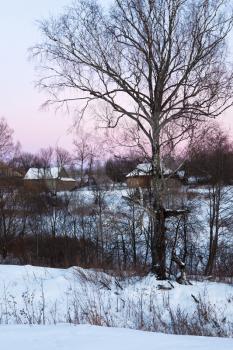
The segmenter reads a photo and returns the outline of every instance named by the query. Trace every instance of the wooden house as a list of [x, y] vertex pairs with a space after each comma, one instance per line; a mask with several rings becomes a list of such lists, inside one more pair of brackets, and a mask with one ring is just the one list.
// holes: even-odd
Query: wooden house
[[30, 168], [26, 174], [24, 178], [24, 186], [29, 189], [33, 189], [48, 190], [52, 192], [71, 191], [76, 187], [76, 180], [70, 177], [67, 172], [63, 167], [51, 167], [49, 168]]
[[[126, 176], [126, 180], [128, 188], [150, 188], [152, 183], [152, 167], [150, 163], [142, 163], [137, 166], [133, 171]], [[185, 175], [184, 171], [178, 171], [174, 172], [174, 171], [168, 168], [163, 167], [163, 176], [166, 178], [170, 178], [175, 179], [181, 182], [185, 182]]]
[[133, 171], [129, 173], [126, 177], [127, 186], [130, 188], [148, 188], [151, 186], [152, 174], [152, 168], [150, 163], [141, 163], [143, 164], [139, 164]]
[[[175, 208], [182, 207], [187, 198], [186, 197], [185, 175], [184, 171], [179, 171], [175, 172], [168, 168], [163, 167], [163, 174], [164, 178], [167, 178], [166, 186], [166, 190], [164, 192], [164, 202], [167, 208]], [[152, 186], [152, 167], [150, 163], [142, 163], [137, 166], [133, 171], [126, 176], [126, 180], [128, 188], [133, 190], [138, 191], [141, 199], [145, 199], [148, 195], [148, 191]]]

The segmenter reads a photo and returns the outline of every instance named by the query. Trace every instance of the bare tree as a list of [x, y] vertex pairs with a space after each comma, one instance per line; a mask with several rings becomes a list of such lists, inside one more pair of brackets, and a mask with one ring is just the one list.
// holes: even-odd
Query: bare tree
[[80, 103], [80, 117], [89, 112], [87, 108], [97, 101], [107, 105], [109, 111], [105, 119], [108, 127], [120, 126], [123, 118], [128, 117], [148, 139], [151, 146], [151, 160], [153, 176], [153, 206], [150, 211], [154, 222], [154, 242], [152, 252], [152, 269], [160, 279], [166, 278], [166, 245], [165, 222], [167, 212], [162, 199], [165, 185], [161, 169], [161, 158], [163, 147], [169, 144], [174, 146], [186, 137], [197, 121], [218, 116], [232, 104], [232, 71], [227, 61], [226, 39], [232, 28], [232, 11], [227, 0], [159, 0], [115, 0], [109, 12], [105, 10], [94, 0], [79, 0], [60, 17], [41, 22], [40, 27], [44, 41], [33, 48], [33, 55], [40, 58], [43, 66], [40, 86], [52, 92], [52, 98], [46, 102], [63, 104], [70, 102]]
[[190, 170], [194, 172], [194, 175], [197, 175], [206, 180], [208, 211], [208, 227], [209, 231], [208, 254], [206, 266], [205, 270], [205, 274], [210, 275], [214, 272], [218, 255], [219, 242], [224, 238], [225, 234], [228, 230], [230, 225], [232, 225], [232, 191], [231, 187], [227, 186], [232, 180], [232, 159], [232, 145], [229, 140], [227, 135], [221, 130], [217, 124], [213, 124], [211, 125], [207, 125], [200, 130], [199, 129], [199, 134], [189, 151], [190, 155]]
[[37, 168], [49, 169], [51, 167], [53, 159], [53, 155], [54, 151], [52, 147], [47, 147], [49, 148], [41, 148], [38, 153], [35, 157], [34, 166]]
[[54, 151], [55, 155], [55, 165], [60, 168], [67, 166], [70, 167], [72, 163], [72, 157], [70, 153], [65, 149], [60, 147], [56, 147]]
[[22, 172], [23, 174], [27, 172], [30, 168], [34, 166], [36, 159], [35, 161], [35, 156], [33, 153], [25, 152], [21, 152], [21, 150], [19, 150], [19, 152], [15, 154], [11, 160], [10, 161], [10, 165], [11, 165]]
[[77, 162], [80, 167], [80, 181], [81, 185], [83, 185], [84, 175], [85, 168], [89, 168], [92, 164], [93, 156], [93, 149], [88, 140], [88, 136], [89, 135], [85, 134], [78, 140], [74, 140], [74, 150], [75, 154], [74, 159], [75, 157], [75, 162]]
[[13, 139], [13, 131], [9, 126], [4, 118], [1, 118], [0, 121], [0, 159], [4, 159], [10, 156], [14, 150], [15, 149]]
[[88, 183], [90, 183], [95, 170], [94, 169], [96, 165], [97, 155], [103, 154], [104, 151], [103, 151], [101, 143], [90, 134], [86, 133], [82, 133], [82, 134], [78, 139], [73, 141], [74, 147], [74, 159], [79, 168], [80, 176], [80, 184], [83, 185], [84, 183], [84, 176], [87, 175], [88, 179]]

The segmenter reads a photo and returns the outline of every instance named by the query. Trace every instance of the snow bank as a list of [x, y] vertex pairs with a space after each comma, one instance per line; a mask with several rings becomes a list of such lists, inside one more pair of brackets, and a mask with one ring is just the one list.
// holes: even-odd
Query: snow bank
[[40, 350], [44, 349], [55, 350], [70, 350], [74, 349], [83, 350], [140, 350], [144, 349], [159, 350], [193, 350], [233, 350], [233, 339], [200, 337], [178, 336], [160, 334], [138, 331], [82, 325], [83, 326], [56, 325], [58, 326], [0, 326], [0, 330], [1, 348], [11, 350]]
[[[131, 328], [157, 331], [169, 333], [211, 335], [232, 335], [231, 329], [233, 322], [233, 286], [221, 283], [205, 282], [193, 282], [193, 285], [185, 286], [173, 282], [174, 289], [166, 290], [159, 289], [161, 284], [168, 288], [170, 284], [156, 280], [153, 275], [142, 278], [137, 277], [127, 278], [116, 278], [105, 273], [77, 268], [57, 269], [27, 266], [12, 266], [0, 265], [0, 324], [49, 324], [66, 323], [87, 324]], [[207, 310], [209, 319], [201, 326], [201, 330], [195, 333], [195, 323], [193, 331], [173, 330], [171, 311], [175, 317], [178, 309], [184, 320], [188, 322], [194, 315], [198, 316], [198, 312], [203, 314], [203, 321], [205, 321]], [[220, 333], [223, 324], [224, 333]], [[201, 301], [198, 305], [195, 299]], [[198, 311], [197, 307], [202, 309]]]

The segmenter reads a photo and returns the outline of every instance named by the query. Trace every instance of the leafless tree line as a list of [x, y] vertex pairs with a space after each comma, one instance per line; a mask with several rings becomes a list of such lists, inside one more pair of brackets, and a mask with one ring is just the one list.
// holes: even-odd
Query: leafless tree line
[[[227, 49], [227, 39], [232, 29], [232, 9], [228, 0], [196, 0], [115, 0], [109, 11], [103, 9], [99, 3], [93, 0], [86, 1], [80, 0], [65, 10], [63, 15], [57, 18], [51, 18], [40, 23], [40, 28], [43, 38], [32, 50], [32, 55], [39, 60], [42, 75], [38, 85], [52, 94], [47, 104], [66, 105], [70, 103], [79, 107], [79, 117], [91, 117], [91, 106], [96, 103], [107, 111], [101, 115], [104, 126], [109, 128], [122, 127], [124, 121], [129, 120], [135, 128], [143, 134], [150, 146], [150, 158], [153, 174], [152, 199], [147, 210], [151, 212], [153, 230], [152, 241], [152, 270], [160, 280], [166, 278], [167, 263], [166, 224], [168, 215], [163, 198], [167, 186], [161, 170], [161, 162], [164, 148], [174, 149], [178, 144], [191, 136], [197, 124], [220, 115], [232, 105], [232, 70]], [[181, 212], [173, 213], [178, 217]]]
[[[22, 152], [14, 144], [11, 131], [8, 141], [9, 148], [4, 151], [3, 161], [18, 171], [27, 171], [31, 166], [39, 167], [64, 166], [74, 172], [74, 159], [76, 163], [76, 171], [79, 177], [84, 177], [85, 171], [90, 172], [102, 181], [96, 182], [88, 191], [90, 199], [86, 200], [84, 191], [80, 190], [53, 195], [47, 187], [30, 190], [16, 184], [0, 187], [0, 251], [2, 262], [32, 263], [53, 266], [64, 266], [79, 265], [87, 267], [98, 267], [120, 271], [124, 270], [148, 273], [153, 257], [153, 219], [139, 202], [137, 189], [125, 190], [125, 197], [120, 199], [119, 205], [113, 204], [119, 188], [113, 185], [125, 182], [125, 175], [144, 159], [131, 153], [127, 156], [114, 157], [100, 163], [82, 139], [75, 143], [74, 155], [60, 148], [54, 150], [50, 148], [42, 150], [36, 155]], [[181, 203], [188, 209], [178, 216], [168, 218], [166, 225], [167, 277], [180, 279], [180, 272], [187, 281], [185, 275], [230, 276], [233, 259], [231, 233], [233, 229], [232, 214], [232, 187], [233, 147], [229, 138], [216, 124], [206, 125], [196, 131], [196, 135], [188, 145], [186, 151], [182, 150], [183, 168], [189, 176], [199, 179], [199, 183], [186, 185], [184, 194], [179, 193]], [[144, 189], [146, 201], [150, 200], [151, 188]], [[202, 206], [206, 213], [205, 220], [199, 216]], [[181, 162], [181, 154], [178, 158], [168, 161], [175, 164]], [[5, 121], [3, 121], [7, 135], [9, 130]], [[107, 183], [105, 178], [110, 178], [111, 182]]]

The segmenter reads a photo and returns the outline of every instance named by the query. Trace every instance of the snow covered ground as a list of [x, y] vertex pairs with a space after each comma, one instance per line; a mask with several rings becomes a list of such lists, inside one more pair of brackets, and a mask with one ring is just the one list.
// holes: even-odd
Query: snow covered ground
[[233, 339], [184, 336], [179, 336], [122, 329], [101, 327], [82, 325], [77, 326], [63, 325], [56, 326], [0, 326], [0, 340], [2, 349], [15, 350], [71, 350], [75, 349], [82, 350], [140, 350], [144, 349], [159, 350], [210, 350], [233, 350]]
[[[233, 338], [225, 339], [228, 333], [218, 333], [222, 326], [218, 328], [219, 320], [225, 318], [221, 322], [228, 328], [232, 328], [233, 314], [233, 286], [221, 283], [202, 282], [195, 282], [189, 286], [182, 286], [173, 282], [174, 289], [166, 290], [160, 290], [161, 284], [166, 287], [170, 286], [168, 282], [158, 282], [153, 276], [124, 278], [116, 278], [101, 272], [79, 268], [57, 269], [27, 266], [14, 266], [0, 265], [0, 349], [16, 350], [110, 350], [140, 350], [144, 349], [159, 350], [193, 350], [233, 350]], [[171, 332], [176, 333], [169, 325], [169, 312], [179, 310], [178, 315], [197, 315], [197, 305], [193, 296], [202, 304], [203, 297], [207, 305], [207, 323], [202, 323], [201, 327], [208, 333], [208, 328], [216, 327], [216, 334], [224, 338], [188, 336], [184, 335], [171, 335], [152, 332], [138, 331], [125, 328], [135, 328], [147, 330]], [[178, 321], [188, 320], [186, 316]], [[208, 316], [214, 311], [213, 317]], [[99, 327], [94, 325], [103, 325]]]
[[[93, 270], [85, 270], [80, 268], [56, 269], [27, 266], [14, 266], [0, 265], [0, 324], [50, 324], [67, 323], [86, 324], [160, 331], [171, 333], [180, 333], [184, 331], [174, 328], [172, 317], [178, 317], [177, 323], [185, 322], [189, 323], [197, 317], [201, 317], [202, 324], [198, 334], [207, 335], [232, 335], [233, 315], [233, 286], [221, 283], [207, 282], [195, 282], [189, 286], [182, 286], [173, 281], [172, 286], [167, 282], [159, 282], [151, 275], [146, 277], [116, 278], [101, 272], [97, 272]], [[186, 330], [183, 334], [195, 334], [195, 322], [190, 331]], [[160, 290], [161, 284], [171, 290]], [[219, 332], [224, 326], [224, 333]]]

